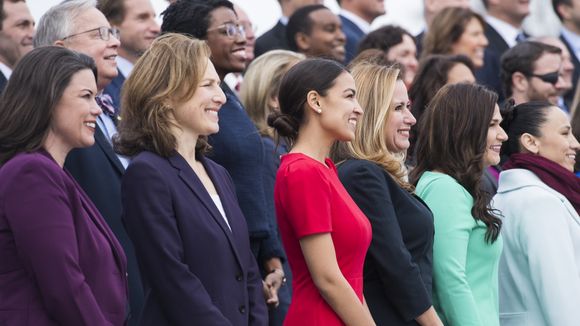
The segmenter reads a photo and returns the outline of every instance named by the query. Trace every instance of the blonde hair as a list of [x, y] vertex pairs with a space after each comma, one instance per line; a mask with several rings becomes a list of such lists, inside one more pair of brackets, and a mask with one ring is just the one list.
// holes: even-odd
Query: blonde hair
[[407, 181], [407, 171], [404, 164], [405, 153], [393, 153], [388, 150], [385, 138], [385, 129], [389, 118], [389, 114], [393, 108], [393, 98], [396, 82], [401, 80], [401, 73], [399, 68], [366, 62], [362, 62], [350, 68], [357, 87], [357, 99], [364, 111], [363, 115], [356, 128], [354, 140], [346, 144], [346, 151], [350, 157], [371, 161], [381, 166], [386, 172], [390, 174], [401, 187], [412, 192], [413, 188]]
[[249, 116], [262, 136], [275, 137], [272, 128], [267, 125], [267, 116], [274, 110], [279, 109], [270, 106], [269, 103], [271, 99], [277, 98], [280, 85], [283, 76], [293, 65], [306, 58], [304, 55], [290, 51], [284, 50], [272, 50], [260, 56], [251, 63], [246, 71], [240, 92], [240, 99], [246, 109]]
[[[153, 42], [151, 46], [140, 58], [135, 65], [130, 76], [125, 82], [122, 90], [121, 111], [121, 119], [118, 129], [118, 134], [114, 141], [116, 151], [124, 155], [133, 156], [144, 150], [151, 151], [165, 157], [171, 156], [176, 147], [176, 140], [171, 131], [171, 127], [174, 126], [172, 103], [182, 103], [192, 98], [205, 72], [211, 52], [205, 41], [194, 39], [181, 34], [169, 33], [161, 36]], [[196, 152], [204, 153], [209, 147], [204, 137], [199, 137], [196, 147]]]

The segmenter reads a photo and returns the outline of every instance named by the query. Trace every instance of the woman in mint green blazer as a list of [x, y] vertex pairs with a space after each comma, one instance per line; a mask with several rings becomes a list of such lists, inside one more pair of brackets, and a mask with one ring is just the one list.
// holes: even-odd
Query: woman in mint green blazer
[[502, 247], [502, 240], [500, 235], [501, 221], [489, 207], [489, 196], [480, 186], [484, 168], [499, 163], [501, 145], [508, 137], [499, 125], [502, 119], [497, 104], [497, 95], [481, 86], [464, 84], [456, 84], [443, 87], [432, 100], [423, 118], [416, 149], [417, 165], [411, 174], [411, 179], [416, 185], [416, 193], [427, 203], [434, 215], [435, 232], [433, 262], [433, 296], [434, 306], [446, 326], [499, 326], [498, 291], [498, 265]]

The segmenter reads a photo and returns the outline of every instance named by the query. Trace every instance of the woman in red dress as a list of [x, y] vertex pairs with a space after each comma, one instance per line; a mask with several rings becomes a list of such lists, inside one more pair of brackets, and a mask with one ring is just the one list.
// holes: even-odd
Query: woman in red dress
[[332, 61], [321, 59], [310, 59], [299, 63], [289, 70], [281, 82], [279, 94], [280, 111], [270, 115], [269, 122], [291, 147], [290, 152], [282, 157], [276, 180], [275, 191], [275, 201], [278, 223], [293, 275], [293, 297], [284, 325], [375, 325], [363, 297], [363, 265], [365, 256], [371, 240], [371, 228], [368, 220], [353, 201], [339, 181], [335, 166], [328, 157], [332, 144], [338, 141], [349, 141], [354, 139], [356, 124], [363, 112], [355, 97], [356, 89], [352, 76], [340, 65]]

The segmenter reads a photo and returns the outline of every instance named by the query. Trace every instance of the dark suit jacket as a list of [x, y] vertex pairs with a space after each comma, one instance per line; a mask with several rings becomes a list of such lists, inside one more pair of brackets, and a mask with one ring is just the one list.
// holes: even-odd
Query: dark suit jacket
[[91, 199], [121, 244], [126, 254], [129, 274], [130, 324], [135, 326], [143, 305], [143, 291], [138, 266], [133, 247], [121, 220], [121, 178], [125, 169], [114, 152], [112, 146], [97, 124], [95, 134], [95, 144], [90, 147], [71, 151], [65, 163], [65, 167], [74, 177]]
[[364, 264], [364, 292], [367, 303], [377, 325], [418, 325], [414, 319], [428, 309], [432, 304], [432, 257], [434, 233], [433, 217], [430, 211], [423, 202], [403, 189], [379, 166], [369, 161], [350, 159], [339, 165], [338, 170], [339, 177], [349, 194], [371, 222], [373, 232], [372, 239]]
[[571, 59], [574, 66], [573, 80], [573, 88], [565, 94], [564, 99], [566, 104], [569, 109], [572, 109], [571, 105], [572, 106], [579, 75], [580, 77], [580, 62], [576, 55], [574, 50], [565, 38], [560, 34], [560, 39], [565, 45], [570, 53]]
[[358, 51], [358, 46], [360, 41], [364, 38], [365, 34], [356, 24], [347, 18], [341, 15], [339, 15], [342, 25], [342, 30], [346, 37], [346, 41], [345, 50], [346, 50], [345, 61], [344, 63], [347, 64], [355, 57]]
[[505, 98], [500, 76], [501, 66], [501, 57], [506, 50], [510, 49], [508, 45], [500, 34], [490, 25], [486, 22], [485, 31], [485, 35], [489, 42], [488, 46], [485, 50], [484, 62], [484, 66], [476, 71], [475, 75], [477, 82], [488, 87], [497, 92], [499, 96], [498, 103], [503, 101]]
[[423, 44], [423, 40], [425, 36], [426, 31], [424, 30], [415, 36], [415, 40], [417, 51], [417, 58], [420, 58]]
[[279, 21], [278, 21], [276, 25], [271, 29], [256, 39], [254, 51], [255, 57], [259, 56], [270, 50], [279, 49], [289, 50], [290, 48], [287, 41], [286, 32], [286, 26]]
[[488, 23], [486, 23], [485, 28], [485, 35], [489, 43], [487, 49], [496, 53], [500, 57], [505, 52], [509, 49], [509, 45], [507, 43], [499, 33]]
[[103, 91], [103, 93], [110, 95], [112, 100], [115, 108], [118, 109], [121, 107], [121, 100], [120, 96], [122, 87], [124, 82], [126, 78], [123, 75], [119, 69], [118, 71], [118, 75], [111, 82]]
[[123, 179], [123, 218], [136, 249], [143, 278], [146, 295], [145, 308], [139, 325], [163, 326], [162, 325], [267, 325], [267, 316], [260, 275], [250, 247], [247, 227], [238, 203], [232, 181], [225, 169], [208, 159], [200, 158], [220, 197], [231, 231], [200, 180], [182, 156], [176, 153], [167, 159], [150, 152], [142, 152], [133, 159]]
[[36, 152], [19, 154], [6, 163], [0, 170], [0, 325], [6, 326], [83, 325], [124, 325], [127, 299], [126, 258], [120, 245], [92, 202], [70, 175], [60, 168], [48, 153], [43, 150]]
[[0, 72], [0, 92], [1, 94], [4, 89], [7, 83], [7, 80], [3, 73]]

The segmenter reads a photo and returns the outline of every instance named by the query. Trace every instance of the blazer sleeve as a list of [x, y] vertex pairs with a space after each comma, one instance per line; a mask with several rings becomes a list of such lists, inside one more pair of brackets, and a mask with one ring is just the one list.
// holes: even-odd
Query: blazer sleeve
[[49, 315], [60, 325], [111, 325], [100, 309], [80, 267], [76, 233], [72, 207], [63, 178], [64, 174], [60, 175], [56, 168], [39, 162], [28, 162], [21, 167], [12, 185], [12, 191], [6, 194], [5, 209], [18, 250], [18, 254], [36, 282], [44, 305]]
[[574, 247], [567, 220], [573, 218], [568, 211], [561, 200], [555, 196], [539, 193], [536, 187], [534, 193], [530, 192], [526, 195], [521, 207], [525, 207], [522, 211], [526, 219], [521, 220], [519, 241], [522, 252], [527, 254], [531, 279], [536, 294], [545, 320], [547, 325], [556, 325], [567, 326], [578, 325], [577, 313], [580, 306], [580, 278], [573, 250]]
[[201, 282], [189, 269], [187, 265], [182, 261], [183, 253], [182, 235], [179, 231], [172, 206], [172, 194], [166, 181], [156, 168], [145, 162], [133, 162], [129, 167], [122, 181], [123, 218], [129, 235], [134, 244], [143, 277], [148, 280], [152, 289], [158, 296], [161, 305], [172, 325], [190, 325], [194, 321], [201, 325], [232, 325], [229, 321], [212, 302], [211, 298]]
[[370, 221], [373, 231], [372, 240], [368, 253], [376, 264], [380, 275], [384, 295], [408, 323], [428, 309], [432, 304], [428, 293], [423, 283], [418, 266], [413, 261], [411, 256], [404, 243], [397, 217], [391, 198], [391, 194], [385, 179], [386, 175], [382, 169], [373, 163], [365, 162], [351, 169], [349, 175], [341, 175], [343, 184], [353, 199]]
[[466, 276], [466, 265], [469, 239], [476, 224], [471, 214], [472, 202], [463, 187], [452, 180], [438, 179], [429, 184], [430, 189], [422, 198], [433, 212], [435, 229], [433, 260], [433, 275], [434, 291], [439, 301], [440, 311], [446, 318], [450, 325], [472, 326], [484, 326], [479, 315], [476, 302]]

